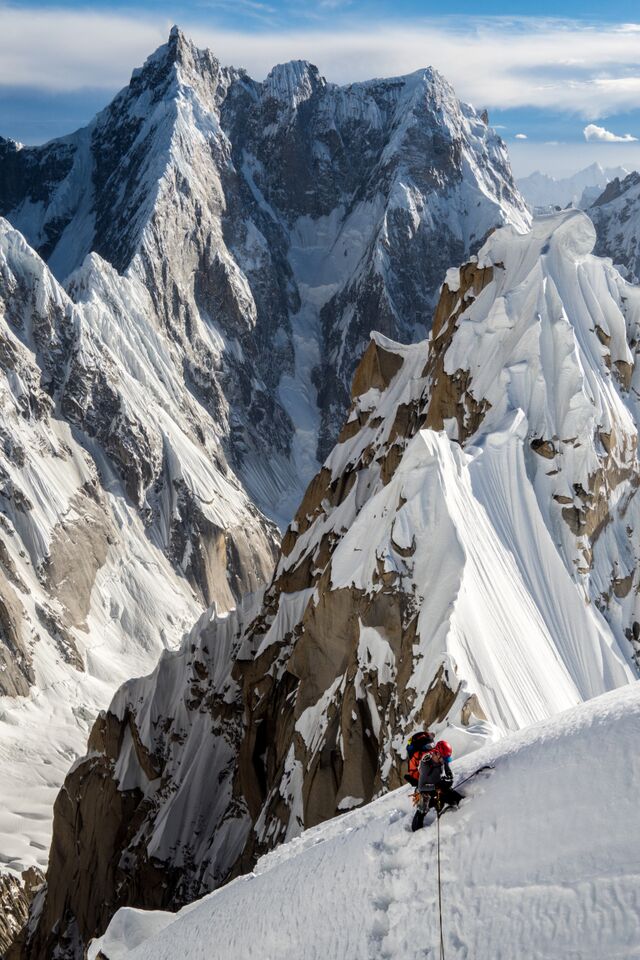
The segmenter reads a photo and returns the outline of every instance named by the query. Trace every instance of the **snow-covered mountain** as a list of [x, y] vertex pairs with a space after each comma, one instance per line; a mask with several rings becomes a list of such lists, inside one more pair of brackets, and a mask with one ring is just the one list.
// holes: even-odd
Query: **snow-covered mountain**
[[505, 145], [473, 109], [459, 102], [447, 82], [431, 68], [408, 76], [338, 87], [325, 81], [311, 64], [301, 61], [276, 66], [263, 83], [255, 83], [241, 70], [222, 67], [208, 51], [199, 51], [174, 27], [169, 40], [133, 76], [130, 84], [87, 129], [39, 148], [21, 148], [5, 140], [0, 151], [0, 212], [24, 235], [62, 281], [82, 265], [90, 251], [145, 284], [158, 320], [181, 346], [189, 374], [205, 405], [222, 419], [220, 404], [229, 404], [227, 432], [235, 463], [260, 507], [287, 523], [314, 468], [319, 434], [325, 448], [332, 443], [345, 411], [352, 372], [372, 326], [394, 336], [426, 330], [444, 270], [465, 258], [495, 226], [509, 221], [524, 227], [529, 218], [513, 183]]
[[504, 144], [472, 109], [458, 102], [446, 81], [433, 71], [342, 87], [327, 83], [308, 62], [277, 65], [263, 84], [252, 81], [242, 70], [226, 69], [174, 29], [166, 43], [133, 75], [130, 83], [86, 129], [36, 148], [0, 140], [0, 252], [0, 605], [1, 632], [0, 794], [0, 859], [14, 875], [47, 862], [52, 799], [97, 713], [124, 679], [150, 670], [162, 648], [172, 648], [212, 601], [221, 613], [270, 579], [279, 534], [273, 522], [286, 526], [317, 467], [317, 449], [332, 444], [348, 401], [347, 384], [372, 325], [403, 338], [427, 327], [444, 269], [468, 255], [494, 226], [510, 222], [524, 230], [529, 217], [513, 183]]
[[428, 725], [452, 742], [458, 756], [636, 678], [640, 633], [639, 587], [640, 525], [638, 434], [640, 291], [626, 283], [609, 263], [591, 255], [596, 233], [584, 213], [570, 211], [539, 219], [525, 236], [510, 226], [494, 232], [473, 260], [447, 272], [429, 341], [403, 347], [376, 333], [354, 376], [351, 408], [337, 443], [310, 486], [284, 538], [275, 574], [265, 593], [245, 599], [232, 614], [206, 613], [178, 654], [165, 654], [151, 676], [125, 684], [92, 731], [87, 757], [74, 766], [57, 801], [48, 883], [35, 902], [24, 957], [74, 956], [120, 906], [177, 907], [251, 866], [262, 852], [401, 783], [403, 739], [418, 726]]
[[[640, 686], [636, 683], [518, 733], [452, 766], [459, 781], [486, 762], [496, 766], [461, 788], [466, 796], [458, 812], [444, 815], [440, 824], [441, 894], [444, 956], [490, 960], [578, 958], [582, 960], [637, 956], [637, 918], [640, 901], [640, 833], [635, 829], [637, 788], [640, 778], [637, 731], [640, 720]], [[294, 960], [330, 957], [339, 960], [369, 960], [374, 957], [401, 957], [414, 960], [440, 955], [437, 828], [431, 821], [420, 833], [410, 834], [411, 805], [407, 786], [367, 806], [307, 832], [259, 860], [252, 872], [177, 913], [119, 910], [106, 935], [90, 947], [88, 960], [196, 960], [204, 956], [203, 944], [214, 944], [218, 960], [258, 960], [263, 956]]]
[[599, 255], [611, 257], [616, 265], [630, 282], [640, 283], [640, 249], [638, 245], [640, 237], [640, 174], [634, 172], [623, 178], [613, 180], [591, 206], [588, 212], [596, 228], [597, 238], [596, 250]]
[[1, 666], [0, 760], [1, 784], [0, 847], [3, 864], [14, 876], [46, 866], [51, 834], [52, 805], [71, 761], [81, 752], [89, 729], [120, 683], [151, 668], [164, 648], [175, 648], [205, 605], [215, 598], [221, 609], [230, 608], [244, 591], [254, 589], [270, 577], [277, 536], [225, 462], [218, 432], [179, 377], [171, 342], [148, 321], [146, 290], [103, 266], [99, 274], [105, 301], [96, 296], [74, 303], [19, 233], [0, 220], [0, 407], [0, 574]]
[[518, 188], [531, 210], [538, 213], [552, 210], [556, 207], [564, 208], [571, 206], [586, 209], [593, 203], [607, 185], [616, 178], [624, 178], [630, 172], [622, 167], [604, 168], [597, 162], [569, 177], [558, 178], [536, 171], [528, 176], [517, 180]]

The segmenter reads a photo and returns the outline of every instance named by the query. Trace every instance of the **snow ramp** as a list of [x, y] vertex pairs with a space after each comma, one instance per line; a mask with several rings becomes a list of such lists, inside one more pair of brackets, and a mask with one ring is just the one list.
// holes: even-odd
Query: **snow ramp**
[[[463, 789], [467, 797], [457, 812], [446, 813], [441, 820], [442, 891], [445, 957], [449, 960], [627, 960], [640, 957], [640, 834], [637, 817], [640, 759], [636, 744], [640, 725], [640, 682], [597, 698], [467, 756], [453, 766], [458, 782], [484, 764], [495, 764], [493, 771], [477, 775]], [[430, 820], [422, 831], [412, 835], [409, 788], [401, 788], [361, 808], [310, 830], [259, 860], [254, 871], [174, 914], [123, 909], [116, 914], [106, 934], [89, 948], [88, 960], [176, 960], [370, 960], [374, 958], [435, 960], [440, 957], [438, 910], [436, 827]]]

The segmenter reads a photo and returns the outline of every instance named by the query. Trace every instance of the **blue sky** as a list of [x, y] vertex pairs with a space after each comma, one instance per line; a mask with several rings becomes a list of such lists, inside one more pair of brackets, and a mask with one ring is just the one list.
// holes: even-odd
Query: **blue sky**
[[293, 2], [289, 0], [195, 0], [189, 3], [176, 3], [169, 0], [139, 0], [135, 4], [115, 3], [104, 0], [94, 0], [90, 4], [84, 0], [43, 0], [36, 4], [21, 2], [12, 5], [21, 8], [36, 8], [116, 11], [138, 10], [155, 12], [161, 9], [187, 17], [191, 20], [206, 19], [213, 13], [218, 22], [249, 27], [252, 19], [256, 28], [265, 22], [287, 27], [292, 20], [302, 22], [326, 20], [332, 25], [338, 17], [354, 17], [362, 21], [361, 17], [390, 18], [404, 18], [410, 21], [425, 17], [438, 17], [444, 14], [477, 16], [480, 9], [483, 16], [517, 17], [542, 16], [614, 22], [633, 22], [639, 15], [637, 0], [620, 0], [614, 6], [598, 0], [538, 0], [534, 3], [529, 0], [514, 0], [507, 4], [502, 0], [485, 0], [480, 6], [476, 0], [450, 0], [446, 3], [429, 0], [320, 0], [316, 2]]
[[436, 3], [431, 0], [314, 0], [294, 3], [289, 0], [199, 0], [179, 4], [165, 0], [144, 0], [119, 6], [99, 0], [90, 3], [73, 0], [6, 3], [0, 0], [0, 134], [35, 144], [83, 126], [127, 82], [132, 69], [165, 40], [171, 23], [176, 22], [201, 46], [209, 46], [223, 62], [245, 67], [260, 80], [273, 63], [299, 57], [314, 61], [328, 79], [340, 83], [371, 77], [404, 73], [432, 63], [448, 77], [460, 97], [490, 111], [490, 117], [508, 144], [516, 173], [522, 176], [536, 167], [561, 176], [597, 160], [604, 164], [640, 168], [640, 4], [625, 0], [610, 5], [592, 0], [541, 0], [537, 3], [458, 0]]

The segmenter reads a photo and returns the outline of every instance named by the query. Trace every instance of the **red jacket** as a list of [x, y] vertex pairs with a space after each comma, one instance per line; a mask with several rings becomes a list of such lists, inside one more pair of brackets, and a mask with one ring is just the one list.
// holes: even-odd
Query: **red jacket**
[[429, 750], [423, 749], [418, 749], [408, 758], [408, 771], [405, 776], [405, 780], [416, 787], [418, 786], [420, 773], [420, 763], [422, 759]]

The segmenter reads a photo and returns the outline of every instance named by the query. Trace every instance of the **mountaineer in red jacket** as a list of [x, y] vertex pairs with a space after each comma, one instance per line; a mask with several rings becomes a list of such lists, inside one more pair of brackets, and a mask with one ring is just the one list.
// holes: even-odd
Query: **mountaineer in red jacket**
[[439, 816], [445, 804], [456, 808], [463, 796], [452, 788], [453, 776], [449, 764], [452, 754], [452, 748], [447, 741], [441, 740], [423, 754], [419, 764], [419, 775], [416, 794], [414, 794], [414, 802], [417, 808], [412, 823], [412, 832], [422, 828], [427, 813], [430, 807], [434, 806]]

